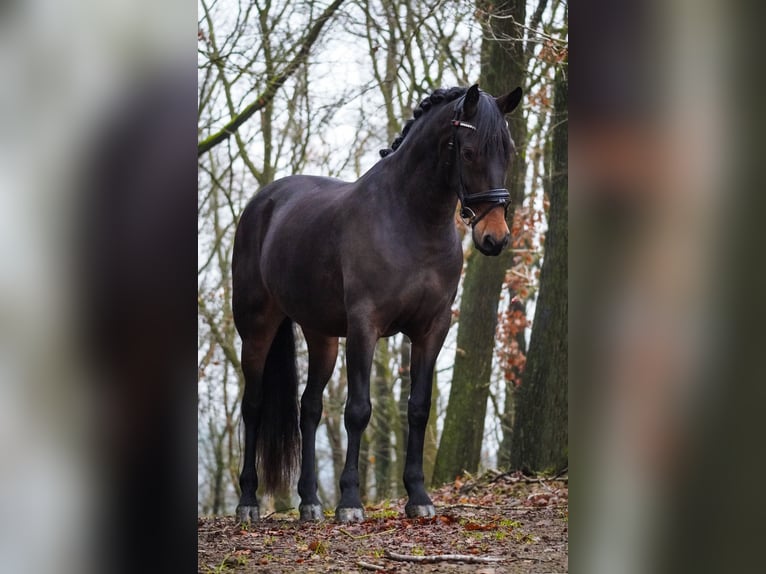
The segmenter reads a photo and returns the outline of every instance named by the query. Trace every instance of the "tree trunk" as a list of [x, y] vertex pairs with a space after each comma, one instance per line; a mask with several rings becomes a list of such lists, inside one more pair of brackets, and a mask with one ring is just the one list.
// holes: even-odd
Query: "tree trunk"
[[208, 428], [211, 432], [211, 441], [214, 441], [214, 452], [215, 468], [213, 474], [213, 479], [212, 492], [213, 498], [211, 511], [214, 516], [218, 516], [225, 511], [224, 489], [224, 472], [225, 464], [223, 456], [223, 435], [214, 436], [215, 430], [211, 421]]
[[[510, 457], [515, 416], [517, 383], [522, 377], [523, 368], [514, 364], [511, 367], [511, 379], [506, 379], [503, 409], [500, 418], [502, 438], [498, 446], [497, 461], [497, 468], [509, 469], [511, 461]], [[513, 289], [509, 287], [508, 291], [508, 309], [511, 314], [511, 320], [520, 315], [526, 318], [526, 307], [525, 303], [513, 297], [515, 293]], [[521, 327], [514, 338], [516, 347], [512, 351], [516, 360], [521, 355], [525, 356], [527, 351], [525, 327]]]
[[407, 335], [402, 335], [400, 347], [400, 365], [399, 369], [400, 379], [400, 392], [398, 402], [394, 405], [398, 419], [395, 427], [396, 433], [396, 463], [394, 472], [397, 496], [406, 496], [403, 479], [408, 431], [407, 405], [411, 387], [410, 369], [411, 365], [411, 343]]
[[453, 377], [446, 413], [444, 427], [434, 469], [434, 484], [448, 483], [465, 470], [475, 473], [479, 463], [491, 371], [499, 290], [505, 270], [496, 268], [489, 259], [474, 253], [470, 260], [473, 264], [465, 277]]
[[341, 346], [339, 350], [340, 372], [337, 382], [333, 379], [328, 382], [327, 389], [327, 396], [324, 402], [323, 419], [329, 442], [333, 467], [333, 492], [335, 501], [339, 500], [340, 495], [339, 482], [344, 464], [345, 452], [342, 436], [342, 427], [344, 396], [347, 383], [345, 353], [345, 346]]
[[366, 503], [370, 501], [368, 491], [369, 477], [369, 466], [370, 445], [369, 432], [363, 432], [361, 440], [358, 466], [359, 482], [359, 488], [360, 496], [363, 502]]
[[519, 392], [511, 455], [512, 468], [535, 472], [557, 471], [567, 466], [568, 424], [567, 378], [568, 360], [568, 295], [567, 291], [568, 255], [568, 203], [567, 149], [568, 145], [567, 104], [567, 78], [565, 64], [557, 69], [554, 83], [554, 114], [552, 120], [550, 207], [544, 259], [541, 270], [540, 287], [526, 367]]
[[[506, 250], [498, 257], [489, 257], [473, 252], [467, 263], [461, 303], [454, 371], [443, 431], [435, 463], [433, 483], [439, 484], [451, 481], [464, 470], [476, 472], [479, 465], [489, 387], [497, 321], [498, 304], [505, 274], [512, 262], [512, 251]], [[480, 87], [495, 95], [502, 95], [523, 83], [525, 64], [522, 41], [524, 36], [523, 27], [515, 23], [525, 23], [525, 2], [517, 0], [491, 5], [483, 0], [478, 0], [479, 12], [503, 13], [504, 18], [492, 18], [482, 23], [485, 34], [482, 42]], [[523, 195], [525, 164], [523, 154], [526, 130], [520, 108], [508, 117], [512, 136], [516, 144], [517, 152], [506, 180], [513, 201], [508, 216], [511, 222], [515, 206], [520, 205]], [[494, 38], [506, 38], [500, 43]]]
[[[374, 366], [373, 389], [375, 404], [373, 408], [372, 431], [372, 449], [376, 494], [376, 500], [388, 499], [391, 495], [392, 472], [391, 442], [392, 422], [390, 416], [396, 412], [392, 405], [394, 401], [391, 385], [390, 352], [388, 339], [381, 339], [378, 344]], [[397, 418], [394, 424], [399, 423]]]
[[431, 485], [436, 461], [438, 442], [437, 417], [437, 408], [439, 393], [436, 374], [435, 373], [432, 385], [432, 393], [429, 418], [427, 423], [424, 446], [423, 465], [424, 476], [426, 485]]

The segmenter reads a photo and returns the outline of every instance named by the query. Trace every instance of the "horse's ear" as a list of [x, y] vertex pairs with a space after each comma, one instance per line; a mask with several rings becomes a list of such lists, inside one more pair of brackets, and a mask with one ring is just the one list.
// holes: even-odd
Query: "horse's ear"
[[480, 92], [478, 84], [473, 84], [467, 91], [464, 97], [463, 108], [463, 117], [468, 118], [472, 117], [475, 114], [479, 100]]
[[521, 87], [518, 87], [506, 95], [495, 98], [497, 104], [504, 115], [512, 112], [517, 107], [521, 100], [522, 95], [522, 91]]

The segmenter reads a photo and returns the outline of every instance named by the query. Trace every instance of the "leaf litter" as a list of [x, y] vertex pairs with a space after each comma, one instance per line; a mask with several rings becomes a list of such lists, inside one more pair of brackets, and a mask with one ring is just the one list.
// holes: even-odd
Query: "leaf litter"
[[405, 499], [365, 506], [367, 520], [360, 524], [337, 524], [330, 518], [318, 523], [300, 523], [293, 514], [275, 514], [251, 525], [238, 525], [233, 517], [202, 517], [198, 519], [198, 572], [206, 574], [264, 572], [270, 574], [372, 572], [407, 574], [439, 572], [483, 574], [559, 573], [568, 571], [568, 483], [566, 478], [531, 480], [523, 475], [493, 471], [477, 477], [465, 476], [431, 493], [438, 515], [434, 517], [409, 519], [404, 516]]

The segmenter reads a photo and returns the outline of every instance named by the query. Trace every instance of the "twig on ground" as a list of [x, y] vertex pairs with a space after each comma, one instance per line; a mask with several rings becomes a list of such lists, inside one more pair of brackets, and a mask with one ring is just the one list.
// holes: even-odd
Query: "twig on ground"
[[531, 484], [550, 482], [559, 482], [568, 483], [568, 476], [563, 476], [569, 469], [565, 469], [552, 477], [537, 477], [517, 476], [516, 473], [506, 472], [496, 476], [489, 481], [490, 483], [494, 483], [505, 478], [510, 478], [511, 482], [521, 482]]
[[502, 561], [502, 558], [494, 557], [485, 557], [470, 555], [454, 554], [432, 555], [408, 555], [400, 554], [385, 550], [384, 557], [392, 560], [422, 563], [451, 562], [480, 563], [494, 563]]
[[383, 571], [387, 569], [386, 568], [382, 566], [362, 561], [358, 561], [357, 560], [356, 565], [364, 569], [379, 571]]

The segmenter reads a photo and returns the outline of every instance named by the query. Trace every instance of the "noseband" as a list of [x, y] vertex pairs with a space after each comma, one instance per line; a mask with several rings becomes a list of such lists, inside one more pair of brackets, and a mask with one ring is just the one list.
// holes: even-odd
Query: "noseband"
[[[455, 107], [453, 118], [451, 121], [452, 131], [448, 146], [449, 154], [445, 167], [454, 169], [458, 172], [450, 179], [457, 182], [456, 189], [456, 194], [460, 203], [460, 217], [466, 225], [473, 227], [493, 210], [496, 206], [502, 206], [507, 210], [510, 200], [510, 194], [506, 188], [497, 188], [465, 196], [462, 174], [462, 163], [460, 159], [460, 152], [457, 134], [459, 128], [464, 128], [476, 131], [478, 129], [474, 125], [460, 120], [463, 111], [464, 95], [458, 101]], [[471, 206], [479, 203], [490, 203], [494, 204], [478, 216]]]

